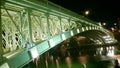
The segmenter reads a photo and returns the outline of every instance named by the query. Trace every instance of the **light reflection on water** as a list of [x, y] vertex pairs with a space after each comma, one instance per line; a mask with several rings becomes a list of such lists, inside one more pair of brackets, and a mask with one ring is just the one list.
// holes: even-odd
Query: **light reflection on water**
[[88, 58], [87, 60], [86, 56], [79, 56], [78, 59], [75, 59], [74, 57], [74, 59], [69, 56], [63, 57], [65, 58], [61, 57], [56, 57], [50, 56], [52, 57], [48, 56], [49, 57], [45, 58], [43, 56], [41, 57], [40, 55], [39, 59], [33, 60], [36, 62], [32, 63], [33, 66], [27, 68], [114, 68], [113, 65], [108, 65], [106, 64], [110, 62], [104, 61], [106, 62], [101, 62], [97, 63], [99, 62], [96, 63], [88, 62]]
[[[91, 52], [88, 52], [88, 54], [86, 50], [85, 54], [81, 53], [81, 51], [77, 49], [73, 49], [71, 50], [67, 49], [67, 47], [63, 45], [59, 48], [54, 48], [45, 53], [38, 57], [39, 58], [34, 59], [34, 61], [28, 64], [28, 67], [27, 65], [22, 68], [115, 68], [114, 65], [115, 64], [113, 64], [109, 61], [97, 61], [101, 59], [97, 58], [93, 57], [95, 56], [90, 56], [89, 53]], [[108, 48], [105, 49], [108, 50]], [[99, 54], [98, 54], [99, 56], [101, 55]], [[96, 53], [95, 51], [94, 53]], [[103, 52], [103, 49], [102, 50]]]

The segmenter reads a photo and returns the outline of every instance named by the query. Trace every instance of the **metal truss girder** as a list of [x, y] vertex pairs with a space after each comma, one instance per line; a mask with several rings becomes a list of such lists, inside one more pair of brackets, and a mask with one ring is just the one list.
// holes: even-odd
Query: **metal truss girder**
[[[34, 1], [34, 2], [30, 0], [29, 2], [28, 0], [24, 1], [21, 0], [21, 1], [15, 1], [15, 0], [12, 1], [7, 0], [8, 2], [12, 2], [14, 4], [17, 3], [17, 4], [20, 4], [21, 6], [23, 6], [23, 7], [32, 7], [32, 8], [36, 8], [36, 10], [38, 10], [38, 7], [40, 9], [40, 12], [41, 10], [44, 10], [45, 12], [49, 12], [52, 13], [56, 15], [57, 14], [58, 17], [60, 15], [63, 17], [64, 16], [64, 17], [72, 17], [75, 18], [79, 20], [79, 19], [82, 19], [87, 21], [90, 21], [90, 23], [96, 24], [97, 26], [98, 24], [94, 23], [92, 20], [86, 19], [85, 17], [82, 16], [80, 16], [79, 15], [75, 13], [65, 9], [64, 9], [60, 11], [55, 9], [55, 8], [49, 8], [49, 6], [52, 6], [48, 4], [48, 5], [44, 4], [44, 6], [41, 5], [40, 4], [38, 5], [38, 4], [36, 4], [37, 2]], [[65, 13], [68, 12], [69, 14]], [[50, 10], [50, 9], [52, 9]], [[59, 8], [59, 7], [58, 7]], [[65, 11], [64, 10], [65, 10]], [[64, 12], [63, 12], [64, 11]], [[67, 15], [66, 15], [67, 14]], [[71, 15], [72, 14], [72, 15]]]

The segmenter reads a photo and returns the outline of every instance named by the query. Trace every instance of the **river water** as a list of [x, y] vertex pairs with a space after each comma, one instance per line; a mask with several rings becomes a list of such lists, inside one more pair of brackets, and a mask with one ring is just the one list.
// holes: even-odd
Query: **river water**
[[[114, 57], [112, 57], [113, 54], [111, 53], [114, 53], [114, 48], [113, 46], [105, 47], [94, 48], [86, 47], [88, 48], [82, 47], [83, 48], [75, 47], [70, 47], [66, 45], [59, 45], [55, 47], [54, 47], [48, 51], [41, 55], [37, 58], [32, 61], [23, 67], [24, 68], [119, 68], [114, 66], [117, 66], [118, 63]], [[110, 54], [106, 54], [105, 52], [109, 53], [107, 52], [109, 52], [110, 49]]]

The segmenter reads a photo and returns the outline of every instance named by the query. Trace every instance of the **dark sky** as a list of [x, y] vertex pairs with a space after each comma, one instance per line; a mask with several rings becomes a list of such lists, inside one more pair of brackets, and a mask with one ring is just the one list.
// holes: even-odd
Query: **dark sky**
[[111, 25], [116, 22], [117, 19], [120, 18], [120, 4], [119, 0], [48, 0], [50, 1], [57, 4], [62, 6], [63, 7], [75, 12], [81, 15], [85, 15], [82, 13], [86, 10], [90, 10], [90, 14], [88, 16], [89, 19], [99, 22], [105, 22], [109, 25]]

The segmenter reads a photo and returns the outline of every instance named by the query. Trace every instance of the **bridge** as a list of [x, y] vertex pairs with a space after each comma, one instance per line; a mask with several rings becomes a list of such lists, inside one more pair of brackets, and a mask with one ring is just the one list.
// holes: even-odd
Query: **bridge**
[[94, 43], [98, 45], [98, 46], [103, 45], [107, 45], [114, 44], [117, 42], [114, 37], [109, 31], [105, 29], [96, 22], [93, 21], [86, 18], [85, 17], [75, 13], [62, 7], [48, 1], [44, 0], [37, 1], [37, 0], [31, 1], [33, 0], [2, 0], [1, 5], [1, 13], [0, 32], [1, 32], [0, 39], [0, 64], [1, 64], [0, 68], [17, 68], [21, 67], [25, 65], [31, 61], [35, 58], [52, 48], [63, 41], [72, 37], [75, 36], [77, 37], [79, 35], [87, 37], [94, 41]]

